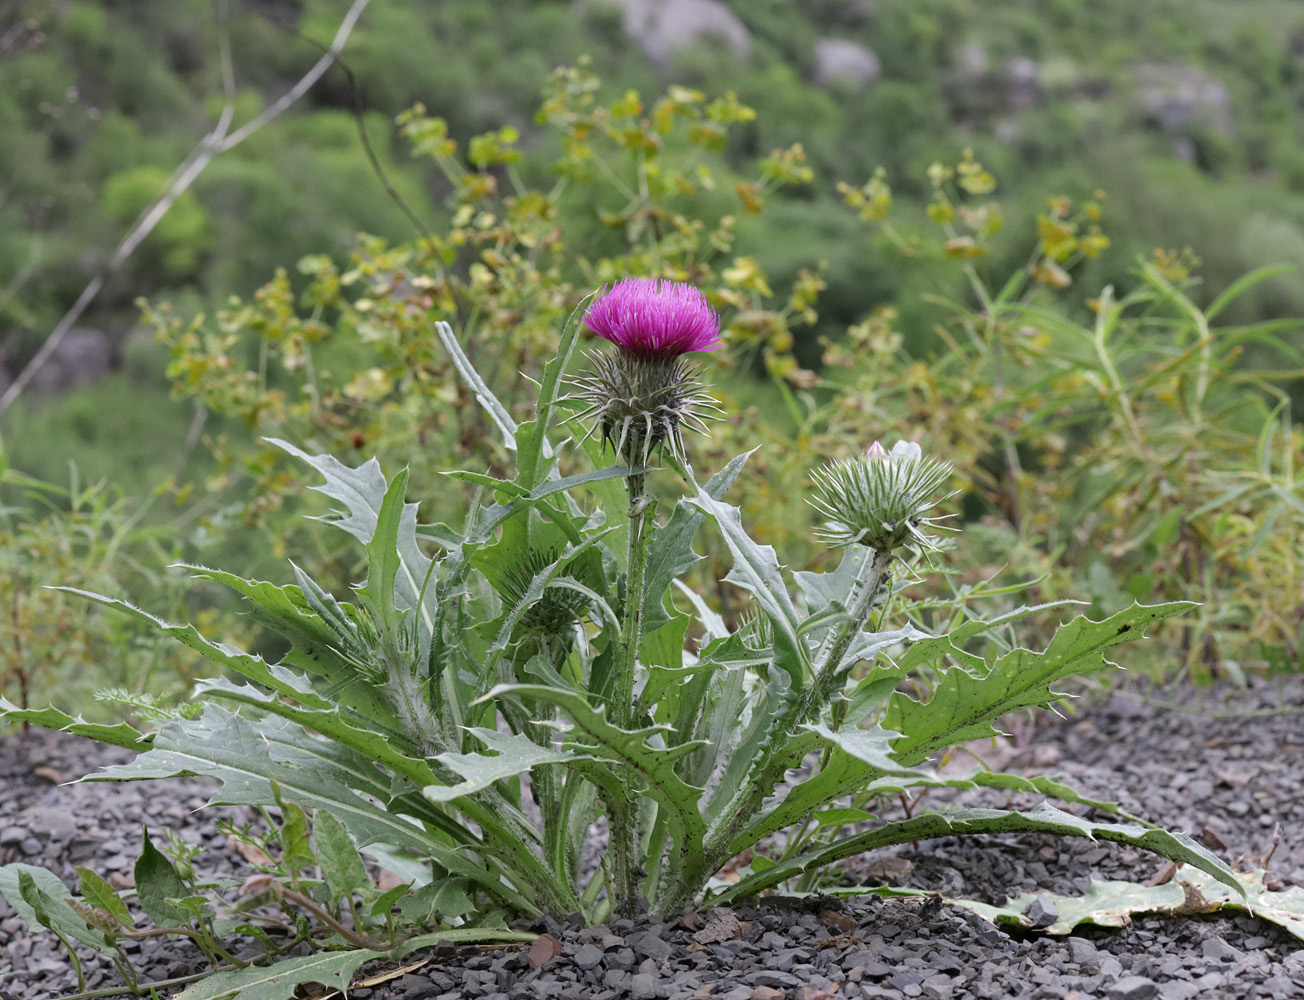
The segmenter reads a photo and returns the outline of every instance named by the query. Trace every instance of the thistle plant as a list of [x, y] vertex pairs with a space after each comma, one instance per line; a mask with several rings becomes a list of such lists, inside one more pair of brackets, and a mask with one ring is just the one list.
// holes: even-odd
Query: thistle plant
[[[655, 449], [666, 450], [682, 462], [685, 455], [681, 427], [708, 433], [702, 414], [717, 409], [714, 402], [702, 389], [699, 370], [682, 357], [687, 353], [720, 349], [719, 318], [700, 290], [682, 283], [644, 278], [627, 278], [604, 290], [587, 310], [583, 325], [615, 346], [614, 351], [590, 353], [592, 371], [573, 380], [578, 398], [588, 405], [576, 419], [591, 419], [592, 427], [632, 471], [625, 479], [630, 503], [625, 597], [619, 656], [611, 702], [611, 717], [625, 730], [638, 723], [639, 707], [633, 699], [643, 630], [644, 587], [647, 570], [647, 534], [655, 508], [645, 491], [645, 471]], [[623, 916], [633, 915], [637, 900], [637, 833], [633, 815], [623, 807], [611, 810], [610, 849], [614, 893]]]
[[[218, 780], [212, 802], [256, 805], [298, 815], [328, 849], [305, 853], [276, 897], [336, 907], [318, 940], [355, 964], [376, 948], [409, 949], [432, 935], [474, 934], [509, 915], [608, 915], [726, 904], [776, 888], [803, 886], [828, 866], [864, 851], [951, 833], [1038, 831], [1122, 841], [1198, 867], [1240, 892], [1236, 877], [1208, 850], [1053, 781], [986, 770], [940, 775], [929, 763], [957, 743], [992, 735], [1004, 715], [1060, 701], [1063, 678], [1109, 669], [1104, 653], [1192, 605], [1132, 606], [1100, 622], [1075, 617], [1040, 651], [1011, 647], [995, 635], [1044, 605], [960, 622], [941, 635], [889, 621], [888, 565], [895, 559], [922, 573], [950, 469], [907, 443], [814, 473], [821, 535], [844, 550], [833, 571], [785, 573], [773, 549], [752, 539], [726, 495], [749, 459], [739, 455], [701, 482], [683, 458], [682, 427], [699, 427], [706, 392], [682, 355], [720, 347], [715, 316], [698, 293], [679, 285], [638, 280], [615, 285], [563, 329], [557, 355], [544, 369], [533, 419], [518, 424], [485, 384], [447, 324], [437, 335], [516, 462], [511, 479], [465, 469], [448, 475], [484, 490], [460, 527], [421, 524], [406, 496], [407, 472], [386, 479], [375, 458], [357, 468], [274, 441], [317, 471], [336, 510], [326, 520], [355, 538], [367, 553], [367, 580], [344, 597], [330, 593], [301, 570], [284, 586], [193, 566], [195, 577], [232, 588], [248, 601], [255, 621], [282, 637], [288, 650], [276, 663], [155, 618], [115, 597], [83, 596], [148, 622], [225, 669], [197, 687], [203, 713], [171, 717], [155, 732], [89, 725], [52, 709], [23, 710], [0, 699], [0, 718], [50, 725], [142, 751], [135, 760], [91, 777], [103, 781], [199, 774]], [[1113, 815], [1105, 822], [1066, 808], [921, 810], [900, 821], [874, 818], [877, 800], [940, 786], [1020, 791]], [[735, 630], [683, 579], [699, 560], [693, 540], [710, 520], [733, 560], [726, 580], [751, 594], [744, 625]], [[615, 345], [564, 387], [583, 324]], [[357, 852], [405, 878], [405, 887], [382, 894], [366, 881]], [[611, 836], [596, 871], [580, 863], [593, 823], [605, 817]], [[644, 486], [654, 474], [662, 497], [681, 481], [684, 495], [660, 518]], [[744, 852], [753, 858], [732, 886], [712, 878]], [[393, 918], [393, 906], [424, 917], [419, 928]], [[31, 882], [0, 868], [1, 891]], [[592, 467], [563, 476], [563, 459]], [[673, 470], [647, 464], [668, 454]], [[319, 868], [321, 889], [303, 890]], [[82, 919], [67, 909], [61, 928]]]

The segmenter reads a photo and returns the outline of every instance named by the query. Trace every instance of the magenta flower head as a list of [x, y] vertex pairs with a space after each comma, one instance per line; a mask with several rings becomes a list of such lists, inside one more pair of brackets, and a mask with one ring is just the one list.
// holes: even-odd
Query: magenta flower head
[[592, 332], [632, 354], [642, 357], [666, 359], [690, 352], [715, 350], [722, 347], [719, 317], [700, 290], [684, 283], [645, 278], [625, 278], [611, 285], [593, 302], [584, 317], [584, 323]]
[[[687, 353], [721, 348], [719, 317], [699, 290], [683, 283], [643, 278], [626, 278], [604, 289], [584, 315], [584, 324], [597, 335], [616, 345], [616, 351], [595, 351], [590, 354], [591, 369], [569, 380], [576, 391], [571, 398], [580, 404], [579, 420], [592, 420], [591, 433], [599, 434], [629, 467], [647, 466], [654, 451], [664, 448], [683, 459], [682, 427], [706, 433], [705, 418], [719, 411], [715, 401], [702, 390], [699, 368], [682, 357]], [[642, 492], [642, 473], [631, 478], [631, 493]]]

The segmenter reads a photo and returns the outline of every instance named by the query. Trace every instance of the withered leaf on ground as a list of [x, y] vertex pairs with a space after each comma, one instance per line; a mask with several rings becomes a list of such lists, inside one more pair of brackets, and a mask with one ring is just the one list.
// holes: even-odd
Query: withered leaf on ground
[[555, 957], [561, 953], [563, 946], [561, 941], [547, 934], [543, 934], [536, 938], [529, 948], [527, 955], [528, 964], [532, 970], [539, 970]]
[[708, 912], [705, 926], [693, 933], [693, 940], [700, 944], [709, 944], [732, 939], [739, 936], [740, 922], [731, 909], [717, 908]]

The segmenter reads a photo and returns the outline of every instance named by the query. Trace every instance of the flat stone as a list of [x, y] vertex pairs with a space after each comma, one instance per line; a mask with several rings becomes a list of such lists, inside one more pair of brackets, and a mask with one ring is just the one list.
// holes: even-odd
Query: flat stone
[[1213, 937], [1205, 940], [1202, 944], [1202, 952], [1205, 958], [1216, 961], [1225, 962], [1235, 962], [1244, 958], [1244, 954], [1221, 938]]
[[763, 970], [756, 972], [750, 973], [743, 977], [744, 982], [758, 986], [763, 986], [773, 988], [792, 988], [801, 985], [801, 981], [795, 976], [788, 973], [774, 970]]
[[1191, 1000], [1200, 993], [1199, 988], [1191, 983], [1178, 980], [1170, 980], [1159, 985], [1158, 992], [1160, 1000]]
[[1141, 976], [1128, 976], [1119, 980], [1109, 988], [1107, 995], [1111, 1000], [1151, 1000], [1158, 995], [1158, 985], [1153, 981]]
[[658, 962], [667, 960], [673, 953], [673, 946], [663, 939], [651, 934], [644, 934], [627, 939], [627, 944], [631, 944], [635, 954]]
[[592, 944], [584, 944], [576, 951], [573, 961], [576, 966], [585, 970], [592, 969], [603, 962], [603, 951]]

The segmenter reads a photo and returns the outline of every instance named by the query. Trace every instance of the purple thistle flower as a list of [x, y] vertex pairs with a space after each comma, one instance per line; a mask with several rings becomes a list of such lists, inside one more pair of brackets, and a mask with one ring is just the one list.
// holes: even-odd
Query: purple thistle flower
[[669, 359], [688, 352], [716, 350], [723, 346], [718, 315], [708, 304], [703, 293], [690, 285], [666, 280], [642, 278], [625, 278], [608, 287], [590, 306], [584, 317], [584, 323], [592, 332], [630, 353], [644, 358]]

